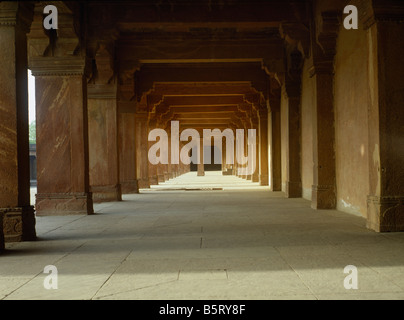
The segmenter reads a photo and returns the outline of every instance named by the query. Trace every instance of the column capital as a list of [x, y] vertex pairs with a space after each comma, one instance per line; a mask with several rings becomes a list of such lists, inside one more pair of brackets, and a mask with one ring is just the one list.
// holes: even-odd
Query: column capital
[[323, 11], [317, 20], [316, 18], [316, 41], [312, 41], [313, 65], [309, 69], [310, 76], [312, 77], [316, 74], [334, 74], [334, 60], [336, 52], [336, 47], [340, 24], [340, 19], [341, 13], [333, 10], [331, 11]]
[[379, 21], [394, 21], [398, 22], [403, 20], [404, 12], [404, 8], [401, 4], [401, 1], [391, 0], [356, 0], [352, 3], [357, 6], [359, 18], [363, 25], [365, 30], [370, 28], [374, 24]]
[[33, 57], [29, 59], [28, 67], [32, 70], [32, 74], [35, 76], [65, 76], [84, 75], [88, 74], [87, 72], [89, 64], [89, 60], [87, 58], [79, 56], [66, 56], [64, 57]]
[[307, 57], [310, 53], [310, 31], [309, 27], [302, 23], [297, 23], [281, 22], [279, 29], [281, 37], [289, 44], [298, 49], [303, 55]]
[[80, 34], [80, 24], [78, 20], [78, 15], [72, 9], [62, 2], [58, 2], [57, 6], [58, 10], [58, 29], [56, 33], [50, 32], [46, 33], [43, 26], [43, 10], [46, 3], [44, 2], [35, 3], [34, 16], [30, 32], [27, 36], [28, 42], [28, 64], [34, 76], [50, 76], [59, 75], [63, 76], [78, 75], [84, 75], [89, 76], [91, 73], [91, 61], [86, 55]]
[[19, 27], [27, 33], [29, 32], [33, 18], [34, 6], [32, 3], [20, 1], [0, 1], [0, 27], [5, 26], [14, 26]]

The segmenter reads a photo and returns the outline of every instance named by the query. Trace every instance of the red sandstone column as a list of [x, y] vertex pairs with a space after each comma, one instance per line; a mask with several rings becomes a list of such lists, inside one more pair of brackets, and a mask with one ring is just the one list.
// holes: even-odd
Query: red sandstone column
[[271, 191], [281, 191], [282, 187], [281, 174], [281, 128], [280, 121], [281, 123], [280, 110], [280, 97], [274, 97], [269, 100], [270, 107], [268, 116], [269, 130], [269, 134], [270, 158], [271, 156], [270, 162], [271, 182]]
[[[404, 66], [402, 61], [404, 54], [404, 49], [402, 41], [404, 34], [404, 26], [399, 15], [395, 15], [395, 6], [387, 7], [368, 8], [364, 20], [365, 27], [368, 31], [370, 52], [368, 59], [370, 74], [370, 87], [373, 93], [370, 98], [368, 115], [369, 119], [369, 189], [367, 213], [367, 227], [378, 232], [389, 232], [404, 231], [404, 155], [403, 151], [404, 123], [403, 107], [404, 103]], [[390, 18], [383, 21], [384, 15]]]
[[312, 113], [313, 163], [312, 209], [334, 209], [336, 206], [336, 175], [335, 152], [334, 147], [335, 143], [334, 116], [334, 91], [333, 87], [334, 75], [334, 60], [336, 49], [336, 41], [338, 34], [339, 23], [338, 14], [329, 14], [325, 15], [321, 15], [322, 23], [318, 22], [317, 33], [317, 41], [312, 41], [312, 49], [313, 65], [310, 71], [310, 76], [312, 77], [316, 87]]
[[317, 209], [334, 209], [336, 205], [336, 192], [335, 188], [336, 184], [335, 157], [334, 145], [335, 141], [334, 125], [333, 96], [333, 76], [332, 72], [317, 72], [314, 76], [316, 87], [316, 98], [313, 107], [313, 119], [312, 123], [313, 133], [313, 176], [312, 199], [312, 208]]
[[32, 240], [36, 238], [34, 209], [30, 204], [29, 153], [28, 130], [27, 54], [26, 34], [29, 29], [29, 25], [32, 20], [32, 6], [22, 2], [0, 2], [0, 221], [3, 217], [5, 222], [0, 223], [0, 250], [4, 248], [4, 241], [11, 241]]
[[119, 163], [118, 140], [118, 127], [116, 91], [116, 87], [109, 85], [92, 85], [88, 84], [88, 105], [89, 139], [89, 159], [90, 181], [91, 191], [93, 195], [93, 200], [97, 202], [110, 201], [118, 201], [122, 200], [121, 186], [119, 179]]
[[[88, 119], [87, 100], [87, 81], [85, 73], [88, 69], [87, 60], [84, 50], [78, 50], [80, 46], [80, 27], [69, 7], [62, 3], [59, 4], [63, 10], [59, 11], [59, 28], [55, 39], [51, 40], [44, 32], [43, 25], [43, 3], [37, 3], [34, 20], [29, 37], [29, 64], [36, 81], [37, 156], [37, 171], [38, 193], [36, 197], [36, 209], [38, 215], [56, 215], [93, 214], [93, 203], [89, 185]], [[47, 51], [51, 42], [52, 50]]]
[[199, 162], [197, 166], [197, 176], [205, 176], [204, 165], [204, 157], [203, 159], [204, 152], [204, 148], [203, 139], [201, 136], [199, 143], [200, 143], [199, 156]]
[[119, 79], [118, 92], [118, 138], [119, 160], [119, 182], [120, 180], [122, 194], [130, 194], [139, 193], [136, 159], [136, 122], [135, 118], [136, 106], [134, 78], [133, 73], [124, 69], [124, 63], [120, 63], [121, 68], [118, 75]]
[[[36, 67], [32, 64], [33, 73], [36, 77], [37, 135], [37, 151], [38, 193], [36, 197], [36, 204], [37, 214], [44, 215], [93, 214], [92, 198], [89, 187], [88, 136], [86, 82], [83, 74], [84, 60], [78, 57], [64, 66], [64, 70], [53, 72]], [[56, 58], [51, 60], [60, 67], [63, 62]]]
[[[248, 155], [248, 127], [246, 123], [247, 122], [243, 120], [241, 121], [243, 125], [242, 128], [244, 131], [244, 156], [247, 157]], [[251, 175], [245, 174], [244, 173], [241, 177], [244, 179], [249, 180], [251, 180]], [[247, 164], [243, 166], [246, 168], [247, 168], [247, 165], [253, 165], [251, 164]]]
[[[147, 159], [148, 171], [148, 180], [151, 186], [152, 185], [159, 185], [157, 184], [162, 181], [159, 180], [159, 168], [160, 164], [153, 164], [149, 161]], [[148, 133], [157, 127], [157, 123], [156, 116], [153, 112], [153, 114], [149, 114], [148, 129]], [[148, 151], [155, 142], [153, 141], [148, 141]]]
[[287, 198], [298, 198], [302, 196], [301, 167], [301, 128], [300, 105], [300, 83], [291, 83], [287, 82], [282, 88], [284, 97], [282, 100], [281, 108], [285, 108], [286, 117], [286, 121], [284, 122], [286, 125], [284, 129], [287, 136], [285, 148], [286, 148], [286, 180], [285, 193]]
[[[118, 116], [119, 140], [119, 161], [120, 179], [121, 189], [123, 194], [132, 194], [140, 192], [139, 191], [136, 164], [136, 147], [135, 130], [136, 132], [135, 123], [135, 114], [130, 112], [126, 112], [120, 111]], [[131, 109], [134, 109], [134, 104]]]
[[151, 181], [149, 183], [149, 172], [148, 149], [149, 144], [148, 139], [148, 112], [140, 111], [136, 113], [135, 117], [136, 121], [136, 135], [135, 133], [136, 141], [136, 159], [137, 173], [139, 188], [149, 188]]
[[268, 111], [266, 105], [261, 105], [259, 109], [259, 143], [260, 165], [260, 185], [265, 186], [269, 186], [268, 167]]
[[167, 148], [168, 154], [168, 164], [165, 165], [165, 180], [168, 180], [173, 178], [173, 175], [171, 163], [171, 128], [167, 128], [168, 140], [168, 144]]
[[256, 112], [252, 112], [251, 119], [251, 127], [256, 130], [256, 152], [255, 163], [256, 167], [254, 172], [252, 175], [252, 182], [259, 182], [260, 164], [260, 154], [259, 145], [260, 147], [259, 140], [259, 122], [258, 117], [256, 114]]

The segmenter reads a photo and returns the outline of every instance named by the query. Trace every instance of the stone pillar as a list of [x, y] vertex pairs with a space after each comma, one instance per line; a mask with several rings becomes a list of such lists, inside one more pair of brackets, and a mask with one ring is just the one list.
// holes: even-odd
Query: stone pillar
[[165, 179], [166, 181], [173, 178], [173, 175], [171, 161], [171, 128], [166, 128], [166, 129], [168, 136], [168, 144], [167, 148], [168, 154], [168, 164], [165, 165]]
[[333, 73], [318, 73], [314, 74], [316, 86], [316, 93], [315, 102], [313, 106], [313, 119], [312, 123], [313, 135], [313, 176], [312, 199], [311, 207], [315, 209], [334, 209], [336, 206], [336, 177], [334, 144], [335, 140], [334, 120], [333, 99]]
[[110, 201], [118, 201], [122, 200], [121, 187], [119, 177], [118, 127], [117, 92], [116, 84], [114, 80], [113, 64], [110, 51], [109, 53], [103, 45], [96, 54], [97, 76], [92, 82], [88, 84], [88, 103], [89, 159], [90, 185], [93, 196], [93, 201], [97, 202]]
[[270, 151], [270, 165], [271, 179], [271, 191], [281, 191], [282, 187], [281, 170], [281, 130], [280, 101], [280, 97], [272, 97], [269, 101], [270, 107], [268, 111], [268, 115], [269, 133], [268, 139]]
[[136, 141], [136, 161], [137, 173], [139, 188], [148, 188], [150, 187], [149, 176], [148, 145], [149, 147], [148, 138], [148, 112], [141, 111], [136, 113], [135, 117], [136, 123], [136, 135], [135, 133]]
[[259, 140], [259, 120], [257, 114], [257, 112], [252, 112], [251, 121], [251, 127], [256, 130], [256, 138], [257, 136], [256, 145], [256, 157], [255, 161], [256, 167], [251, 179], [253, 183], [254, 182], [259, 182], [260, 180], [259, 176], [260, 170], [260, 154], [259, 145], [260, 147]]
[[197, 176], [205, 176], [204, 163], [204, 157], [203, 159], [204, 151], [204, 147], [203, 138], [200, 138], [199, 144], [200, 142], [199, 155], [199, 162], [197, 165]]
[[259, 146], [260, 162], [259, 160], [260, 166], [260, 185], [265, 186], [269, 186], [268, 167], [268, 110], [266, 105], [261, 104], [258, 111], [259, 113]]
[[28, 122], [27, 58], [27, 50], [26, 37], [32, 18], [32, 6], [22, 2], [0, 2], [0, 9], [0, 215], [4, 220], [0, 227], [0, 249], [4, 248], [4, 242], [28, 240], [36, 239], [34, 210], [30, 203], [30, 188]]
[[301, 137], [300, 94], [300, 84], [286, 83], [282, 89], [284, 97], [281, 108], [284, 108], [284, 113], [286, 118], [284, 122], [286, 135], [287, 136], [285, 145], [286, 151], [286, 157], [285, 161], [286, 169], [286, 177], [285, 194], [287, 198], [297, 198], [302, 196], [301, 165]]
[[118, 135], [119, 163], [119, 182], [120, 180], [122, 194], [130, 194], [139, 193], [136, 159], [136, 129], [135, 118], [136, 104], [134, 88], [134, 77], [132, 72], [128, 72], [125, 70], [121, 70], [119, 76], [118, 97]]
[[373, 93], [370, 98], [368, 118], [369, 122], [369, 194], [367, 198], [367, 227], [378, 232], [387, 232], [404, 231], [404, 155], [403, 151], [404, 121], [403, 105], [404, 101], [403, 81], [404, 67], [402, 60], [404, 53], [404, 48], [402, 40], [404, 36], [404, 24], [394, 6], [388, 6], [372, 7], [371, 1], [364, 1], [369, 7], [361, 9], [367, 13], [362, 18], [364, 25], [368, 30], [369, 58], [369, 85]]
[[0, 227], [1, 225], [0, 230], [0, 254], [5, 248], [4, 232], [3, 230], [3, 212], [0, 212]]
[[221, 151], [222, 159], [222, 175], [226, 175], [227, 173], [226, 155], [226, 143], [225, 139], [222, 139]]
[[43, 4], [37, 4], [37, 9], [28, 42], [30, 47], [29, 64], [36, 81], [37, 159], [37, 184], [36, 209], [38, 215], [56, 215], [93, 214], [93, 204], [89, 184], [88, 122], [87, 97], [87, 82], [85, 74], [87, 60], [84, 52], [80, 50], [80, 39], [77, 35], [80, 26], [68, 7], [61, 3], [63, 13], [59, 11], [59, 28], [55, 39], [48, 38], [43, 33]]
[[[165, 182], [160, 180], [159, 179], [159, 168], [160, 164], [153, 164], [149, 161], [147, 159], [148, 173], [148, 180], [150, 185], [158, 185], [159, 182]], [[149, 114], [148, 127], [148, 133], [153, 130], [157, 128], [157, 124], [156, 115], [155, 113], [151, 113]], [[155, 142], [153, 141], [148, 141], [148, 151], [151, 147], [151, 146], [155, 144]]]
[[[242, 127], [244, 131], [244, 154], [247, 159], [248, 155], [248, 130], [249, 128], [246, 121], [244, 119], [241, 121], [243, 125]], [[242, 177], [243, 179], [250, 180], [252, 179], [252, 175], [250, 174], [243, 174]], [[244, 166], [247, 170], [247, 165], [253, 165], [249, 163]]]
[[122, 194], [130, 194], [139, 193], [136, 162], [136, 145], [135, 130], [136, 132], [135, 123], [135, 114], [128, 112], [120, 112], [118, 117], [119, 139], [119, 159], [120, 181]]
[[334, 61], [339, 24], [339, 16], [337, 12], [324, 12], [317, 18], [322, 20], [316, 23], [320, 25], [316, 30], [317, 34], [317, 41], [312, 42], [313, 64], [310, 70], [310, 75], [313, 79], [316, 87], [313, 108], [312, 128], [313, 136], [313, 175], [312, 198], [311, 206], [315, 209], [334, 209], [336, 206], [336, 176], [335, 153], [334, 147], [335, 143], [334, 116], [334, 97], [333, 93]]

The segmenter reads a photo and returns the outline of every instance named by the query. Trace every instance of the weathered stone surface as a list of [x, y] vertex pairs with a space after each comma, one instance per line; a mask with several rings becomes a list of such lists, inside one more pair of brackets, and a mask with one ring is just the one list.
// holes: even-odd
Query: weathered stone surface
[[45, 193], [41, 192], [36, 195], [36, 213], [38, 216], [57, 215], [84, 215], [93, 213], [93, 205], [92, 194], [89, 192], [75, 193], [71, 192], [67, 193]]
[[36, 238], [35, 225], [36, 223], [34, 213], [34, 209], [31, 205], [26, 207], [6, 208], [0, 208], [0, 211], [3, 216], [4, 242], [15, 242], [35, 240]]
[[89, 171], [91, 191], [92, 192], [94, 201], [121, 201], [121, 190], [119, 180], [118, 137], [118, 129], [116, 99], [103, 99], [94, 97], [88, 100], [88, 115], [89, 137]]
[[[189, 171], [191, 167], [183, 164], [151, 165], [148, 160], [148, 134], [151, 128], [168, 128], [172, 120], [180, 121], [180, 129], [257, 129], [257, 171], [251, 175], [240, 175], [236, 169], [244, 167], [236, 163], [231, 166], [234, 174], [271, 187], [273, 191], [282, 189], [288, 197], [306, 197], [315, 209], [339, 209], [360, 213], [367, 218], [369, 227], [377, 231], [396, 231], [402, 229], [402, 205], [404, 173], [402, 147], [403, 111], [403, 44], [399, 40], [404, 34], [402, 19], [403, 6], [398, 1], [354, 0], [360, 10], [360, 30], [344, 30], [340, 18], [344, 5], [343, 1], [269, 1], [258, 5], [247, 1], [224, 2], [219, 6], [208, 1], [201, 1], [194, 7], [174, 0], [167, 6], [156, 1], [141, 1], [135, 5], [121, 2], [92, 3], [85, 7], [74, 3], [60, 3], [60, 27], [56, 33], [43, 30], [43, 7], [46, 3], [0, 2], [0, 181], [0, 208], [29, 208], [29, 179], [26, 100], [26, 33], [30, 28], [30, 16], [35, 5], [35, 15], [28, 38], [30, 66], [37, 79], [38, 187], [37, 214], [92, 214], [92, 193], [95, 201], [120, 200], [120, 192], [132, 193]], [[18, 214], [5, 216], [8, 234], [19, 234]], [[83, 15], [89, 18], [85, 27], [80, 22]], [[201, 176], [205, 168], [201, 163], [197, 169]], [[222, 165], [223, 172], [230, 167]]]
[[387, 196], [384, 197], [368, 196], [367, 227], [378, 232], [395, 232], [404, 230], [404, 196], [389, 197]]
[[119, 177], [121, 186], [121, 190], [123, 194], [139, 193], [136, 165], [136, 149], [135, 126], [135, 117], [134, 113], [119, 113], [118, 117], [119, 135]]
[[149, 142], [148, 141], [148, 113], [136, 113], [135, 119], [136, 119], [135, 125], [136, 153], [136, 167], [138, 180], [138, 184], [139, 188], [149, 188], [150, 184], [154, 184], [158, 183], [157, 178], [157, 174], [151, 174], [150, 178], [153, 179], [156, 177], [156, 181], [149, 181], [149, 168], [148, 151]]
[[0, 212], [0, 254], [5, 248], [4, 233], [3, 228], [4, 230], [3, 223], [3, 219], [4, 213], [2, 212]]
[[1, 2], [0, 7], [0, 132], [0, 210], [3, 221], [0, 225], [1, 232], [0, 249], [4, 247], [4, 241], [35, 240], [35, 220], [34, 211], [30, 204], [28, 121], [27, 65], [27, 51], [26, 34], [32, 19], [32, 5], [19, 2]]
[[62, 76], [56, 75], [36, 76], [37, 120], [37, 168], [38, 173], [37, 177], [38, 191], [36, 202], [36, 210], [39, 215], [64, 214], [89, 214], [93, 214], [91, 196], [89, 192], [88, 151], [88, 140], [87, 106], [83, 84], [83, 75]]

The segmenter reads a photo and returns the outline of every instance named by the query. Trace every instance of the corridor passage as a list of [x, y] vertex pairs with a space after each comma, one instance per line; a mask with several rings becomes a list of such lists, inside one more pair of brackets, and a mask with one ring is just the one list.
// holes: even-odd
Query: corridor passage
[[[309, 201], [301, 199], [285, 199], [282, 192], [270, 192], [267, 187], [232, 176], [222, 176], [215, 172], [207, 172], [204, 177], [196, 177], [195, 171], [132, 195], [125, 195], [122, 202], [95, 204], [95, 215], [37, 217], [38, 242], [6, 243], [6, 251], [0, 258], [0, 299], [262, 299], [404, 299], [404, 233], [376, 233], [367, 229], [363, 218], [334, 210], [312, 210]], [[348, 265], [356, 266], [358, 271], [358, 289], [347, 290], [344, 286], [344, 268]], [[46, 290], [43, 284], [47, 275], [43, 271], [46, 265], [55, 265], [58, 272], [58, 290]]]

